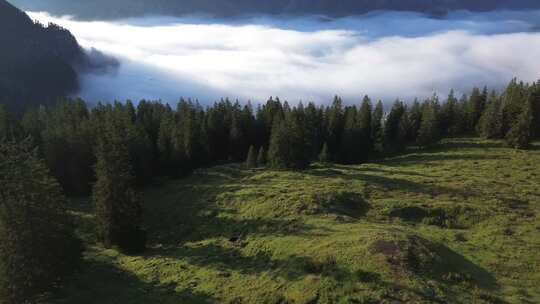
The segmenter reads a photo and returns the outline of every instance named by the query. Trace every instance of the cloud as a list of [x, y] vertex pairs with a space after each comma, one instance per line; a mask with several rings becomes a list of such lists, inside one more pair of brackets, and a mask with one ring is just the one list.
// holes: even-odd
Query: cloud
[[81, 96], [90, 101], [161, 99], [168, 102], [176, 102], [181, 96], [195, 98], [207, 104], [226, 96], [242, 100], [263, 101], [270, 96], [279, 96], [292, 102], [303, 101], [327, 102], [337, 93], [350, 102], [358, 101], [365, 94], [390, 101], [398, 97], [409, 99], [428, 96], [435, 92], [445, 94], [452, 88], [464, 93], [474, 86], [487, 86], [499, 88], [515, 76], [527, 81], [534, 81], [540, 78], [540, 34], [534, 31], [539, 29], [540, 12], [504, 12], [480, 13], [455, 12], [445, 19], [433, 19], [414, 13], [379, 12], [360, 17], [329, 19], [317, 17], [297, 18], [254, 16], [230, 20], [190, 18], [151, 17], [105, 22], [100, 21], [84, 22], [65, 17], [54, 17], [44, 13], [29, 13], [31, 17], [45, 23], [50, 21], [62, 25], [71, 31], [85, 48], [96, 48], [119, 59], [121, 64], [115, 73], [103, 74], [87, 74], [83, 76]]

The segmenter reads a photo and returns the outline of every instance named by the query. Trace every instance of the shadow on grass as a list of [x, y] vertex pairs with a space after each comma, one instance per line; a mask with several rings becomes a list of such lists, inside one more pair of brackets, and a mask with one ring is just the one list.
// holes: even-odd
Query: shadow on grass
[[458, 189], [435, 185], [428, 185], [419, 183], [404, 179], [392, 177], [388, 177], [377, 175], [373, 175], [362, 173], [346, 174], [341, 171], [329, 168], [325, 170], [317, 170], [307, 171], [306, 174], [309, 174], [323, 177], [338, 176], [345, 179], [356, 180], [361, 180], [381, 188], [387, 191], [399, 191], [423, 194], [433, 196], [444, 194], [447, 194], [453, 196], [460, 196], [464, 198], [477, 195], [468, 190], [467, 191]]
[[433, 154], [433, 151], [426, 151], [426, 152], [407, 154], [387, 159], [384, 162], [385, 165], [392, 167], [401, 167], [433, 162], [444, 161], [453, 161], [470, 160], [474, 161], [497, 160], [509, 159], [509, 157], [500, 155], [493, 155], [476, 153], [472, 154], [465, 153], [455, 154], [441, 154], [437, 153]]
[[235, 219], [231, 213], [231, 209], [226, 211], [217, 209], [213, 209], [205, 212], [192, 214], [185, 214], [173, 225], [159, 226], [159, 215], [154, 216], [152, 220], [146, 222], [149, 229], [151, 242], [167, 245], [178, 245], [179, 243], [200, 241], [205, 239], [220, 238], [228, 239], [235, 238], [245, 238], [249, 236], [266, 236], [270, 235], [276, 237], [290, 235], [324, 236], [332, 232], [329, 228], [315, 227], [298, 219], [267, 219], [263, 218], [253, 219]]
[[[432, 278], [441, 281], [441, 274], [445, 273], [446, 275], [445, 282], [450, 283], [460, 283], [463, 281], [468, 281], [478, 287], [485, 290], [495, 290], [500, 287], [494, 276], [485, 269], [474, 263], [462, 255], [441, 244], [437, 244], [436, 249], [445, 260], [443, 264], [433, 273]], [[460, 275], [456, 276], [452, 276], [449, 270]]]
[[136, 304], [159, 303], [163, 304], [192, 303], [196, 304], [217, 303], [213, 298], [206, 294], [187, 289], [178, 290], [175, 285], [167, 285], [155, 284], [143, 281], [132, 274], [124, 271], [118, 268], [112, 263], [104, 260], [100, 261], [92, 259], [93, 260], [85, 260], [81, 272], [75, 275], [64, 284], [57, 293], [47, 300], [47, 304], [116, 304], [123, 303]]

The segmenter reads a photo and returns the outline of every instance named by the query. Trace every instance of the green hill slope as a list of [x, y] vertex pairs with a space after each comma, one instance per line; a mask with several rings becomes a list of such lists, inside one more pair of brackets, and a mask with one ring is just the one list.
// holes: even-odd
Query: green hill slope
[[125, 256], [95, 244], [92, 232], [93, 220], [86, 202], [82, 201], [73, 211], [84, 228], [80, 231], [89, 245], [82, 272], [69, 281], [49, 303], [382, 303], [540, 303], [540, 144], [529, 151], [516, 151], [504, 148], [497, 142], [468, 139], [448, 140], [434, 150], [413, 152], [377, 163], [354, 166], [315, 166], [304, 172], [245, 170], [233, 165], [202, 170], [187, 179], [167, 182], [161, 186], [147, 190], [144, 196], [146, 221], [152, 248], [143, 256]]

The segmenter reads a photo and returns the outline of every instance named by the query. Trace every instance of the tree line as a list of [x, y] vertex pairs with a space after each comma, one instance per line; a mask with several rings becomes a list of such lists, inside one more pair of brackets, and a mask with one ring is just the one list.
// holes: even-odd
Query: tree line
[[197, 168], [225, 162], [243, 162], [250, 168], [262, 166], [279, 169], [304, 169], [313, 161], [353, 164], [365, 162], [375, 158], [402, 152], [409, 146], [429, 147], [445, 137], [478, 135], [489, 139], [503, 139], [511, 148], [526, 149], [533, 138], [540, 138], [540, 82], [528, 84], [513, 79], [502, 93], [477, 88], [458, 98], [452, 90], [442, 101], [436, 94], [421, 102], [417, 100], [409, 104], [397, 100], [386, 111], [381, 101], [374, 103], [367, 95], [358, 105], [346, 105], [337, 95], [330, 105], [301, 104], [293, 106], [274, 97], [255, 108], [249, 103], [244, 105], [225, 99], [203, 108], [198, 102], [181, 99], [174, 110], [169, 104], [142, 100], [135, 106], [132, 102], [100, 104], [90, 109], [82, 99], [65, 99], [52, 106], [42, 106], [29, 109], [21, 116], [12, 115], [0, 104], [0, 244], [0, 296], [8, 303], [23, 303], [30, 296], [53, 284], [80, 261], [81, 246], [67, 215], [64, 195], [86, 195], [92, 193], [97, 221], [96, 234], [105, 247], [116, 247], [127, 253], [137, 253], [145, 250], [146, 236], [142, 222], [142, 211], [136, 188], [152, 183], [155, 177], [164, 176], [175, 178], [185, 176]]
[[54, 105], [31, 108], [17, 119], [0, 106], [0, 138], [25, 138], [30, 136], [54, 177], [58, 180], [67, 194], [83, 195], [89, 194], [95, 181], [96, 148], [106, 129], [118, 129], [125, 142], [135, 185], [142, 186], [149, 184], [157, 176], [182, 177], [197, 168], [224, 162], [244, 162], [252, 148], [252, 159], [259, 159], [273, 168], [305, 168], [313, 161], [321, 160], [346, 164], [362, 163], [371, 159], [404, 151], [407, 146], [427, 147], [446, 137], [476, 135], [492, 139], [505, 139], [509, 146], [516, 148], [527, 148], [533, 137], [540, 137], [540, 83], [527, 84], [513, 79], [502, 93], [476, 88], [468, 95], [458, 97], [452, 92], [443, 99], [435, 95], [421, 102], [416, 100], [409, 104], [398, 100], [385, 110], [381, 101], [374, 103], [367, 95], [358, 105], [345, 105], [340, 97], [336, 96], [330, 105], [302, 104], [292, 106], [274, 97], [255, 108], [249, 103], [242, 105], [224, 98], [212, 106], [204, 107], [195, 101], [181, 99], [174, 110], [169, 104], [142, 100], [135, 106], [132, 102], [104, 104], [89, 108], [84, 101], [67, 99]]

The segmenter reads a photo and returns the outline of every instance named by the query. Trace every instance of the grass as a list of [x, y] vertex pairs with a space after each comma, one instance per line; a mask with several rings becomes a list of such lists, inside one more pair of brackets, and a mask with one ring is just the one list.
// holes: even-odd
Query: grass
[[146, 226], [149, 232], [150, 248], [143, 256], [126, 256], [98, 245], [92, 232], [93, 220], [88, 200], [74, 202], [73, 212], [79, 222], [80, 232], [87, 244], [84, 263], [80, 271], [47, 299], [47, 303], [391, 303], [399, 302], [432, 303], [540, 303], [540, 144], [529, 151], [517, 151], [505, 148], [498, 142], [475, 139], [452, 139], [431, 150], [417, 151], [375, 163], [354, 166], [316, 165], [303, 172], [248, 170], [232, 165], [201, 170], [189, 178], [173, 181], [146, 190], [143, 196]]

